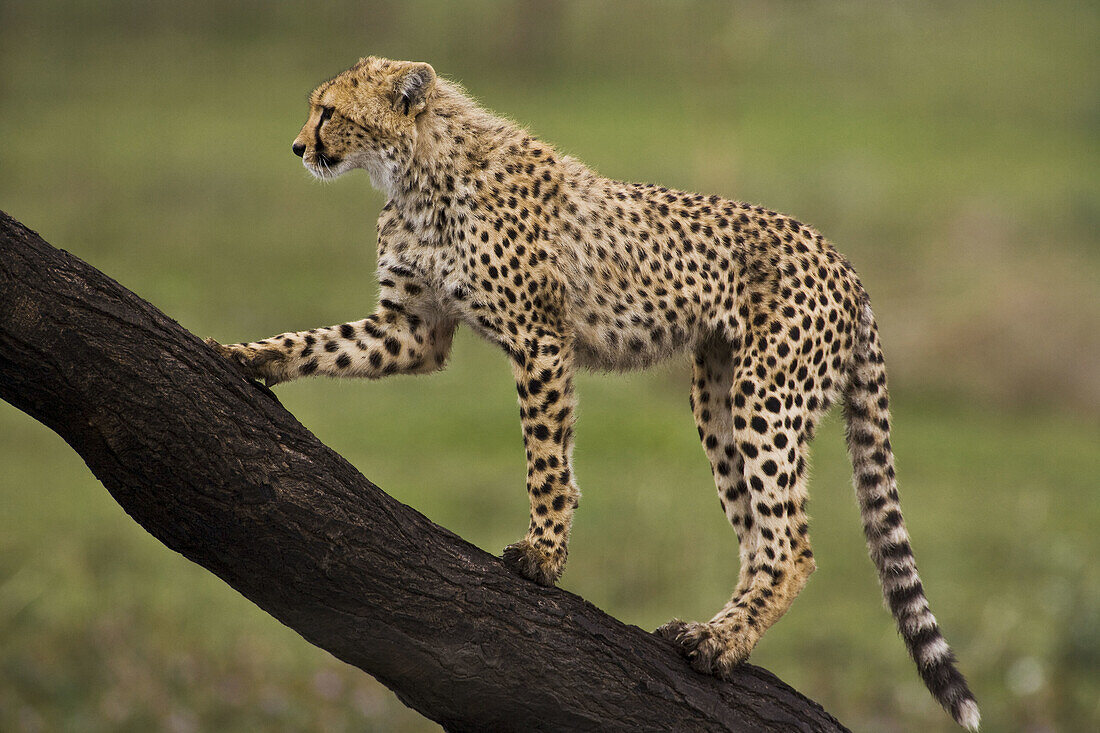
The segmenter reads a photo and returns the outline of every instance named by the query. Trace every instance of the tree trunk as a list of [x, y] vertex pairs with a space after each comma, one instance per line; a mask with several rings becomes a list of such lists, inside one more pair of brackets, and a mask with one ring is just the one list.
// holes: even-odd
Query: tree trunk
[[614, 619], [570, 592], [538, 586], [511, 573], [500, 561], [388, 496], [296, 421], [267, 389], [242, 379], [227, 362], [159, 310], [82, 261], [48, 244], [0, 211], [0, 396], [63, 436], [128, 514], [161, 542], [209, 570], [312, 643], [381, 680], [408, 705], [450, 730], [832, 730], [845, 729], [819, 706], [762, 669], [744, 664], [728, 682], [694, 672], [667, 641]]

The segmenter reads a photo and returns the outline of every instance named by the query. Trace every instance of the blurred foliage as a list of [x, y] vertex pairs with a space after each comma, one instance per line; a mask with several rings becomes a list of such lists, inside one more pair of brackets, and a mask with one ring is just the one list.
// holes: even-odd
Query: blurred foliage
[[[6, 0], [0, 14], [0, 207], [122, 282], [200, 334], [231, 342], [356, 318], [373, 306], [373, 221], [383, 201], [362, 176], [317, 186], [288, 151], [313, 86], [367, 53], [428, 61], [495, 109], [611, 177], [651, 181], [761, 203], [817, 225], [857, 265], [876, 304], [896, 398], [895, 434], [906, 512], [932, 603], [975, 688], [989, 730], [1083, 730], [1100, 728], [1100, 579], [1098, 575], [1100, 355], [1100, 57], [1100, 11], [1090, 3], [464, 2], [199, 3]], [[203, 571], [163, 548], [128, 519], [57, 436], [4, 404], [0, 409], [0, 730], [432, 730], [374, 681], [308, 645]], [[671, 617], [709, 618], [736, 579], [736, 539], [720, 513], [686, 403], [686, 360], [649, 374], [582, 378], [577, 466], [584, 495], [564, 585], [630, 623], [652, 628]], [[450, 370], [430, 378], [352, 384], [315, 380], [280, 387], [280, 397], [302, 421], [394, 495], [491, 552], [514, 540], [526, 525], [522, 451], [509, 369], [500, 355], [467, 334], [459, 339]], [[881, 603], [852, 500], [839, 419], [825, 423], [815, 448], [813, 536], [821, 568], [787, 617], [765, 637], [753, 658], [820, 702], [856, 731], [952, 730], [923, 689]]]

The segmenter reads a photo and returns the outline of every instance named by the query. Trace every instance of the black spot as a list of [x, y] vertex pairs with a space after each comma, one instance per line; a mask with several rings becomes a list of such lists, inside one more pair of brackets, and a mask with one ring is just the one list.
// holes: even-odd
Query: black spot
[[351, 363], [351, 358], [345, 353], [341, 353], [337, 358], [335, 363], [337, 367], [343, 369], [348, 367]]
[[904, 610], [914, 601], [925, 596], [921, 582], [918, 580], [914, 585], [897, 588], [890, 590], [887, 595], [888, 602], [892, 611], [896, 614]]
[[868, 499], [864, 502], [864, 506], [868, 509], [873, 510], [880, 510], [886, 505], [887, 501], [886, 497], [879, 495]]
[[902, 516], [897, 509], [892, 509], [883, 516], [882, 523], [885, 527], [893, 528], [899, 526], [902, 522]]
[[908, 541], [903, 541], [895, 544], [888, 544], [881, 548], [880, 555], [885, 559], [898, 559], [912, 556], [912, 551]]

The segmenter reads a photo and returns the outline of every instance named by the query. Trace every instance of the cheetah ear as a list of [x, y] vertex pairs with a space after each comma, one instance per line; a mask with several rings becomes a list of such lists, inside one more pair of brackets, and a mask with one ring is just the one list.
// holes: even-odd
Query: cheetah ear
[[428, 63], [412, 63], [400, 72], [395, 82], [393, 103], [394, 109], [410, 116], [415, 117], [426, 108], [428, 98], [434, 88], [436, 77], [434, 69]]

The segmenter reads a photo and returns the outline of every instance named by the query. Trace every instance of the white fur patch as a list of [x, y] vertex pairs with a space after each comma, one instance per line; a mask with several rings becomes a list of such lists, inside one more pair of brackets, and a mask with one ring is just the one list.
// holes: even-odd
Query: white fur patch
[[397, 190], [396, 182], [398, 172], [394, 166], [387, 165], [386, 161], [371, 156], [365, 158], [363, 167], [367, 170], [372, 186], [377, 190], [383, 193], [390, 199], [395, 197]]
[[919, 650], [920, 663], [925, 666], [930, 665], [934, 662], [944, 659], [950, 652], [950, 648], [946, 641], [940, 636]]
[[961, 725], [965, 728], [971, 731], [978, 731], [980, 723], [980, 713], [975, 701], [971, 700], [967, 700], [960, 704], [956, 720]]

